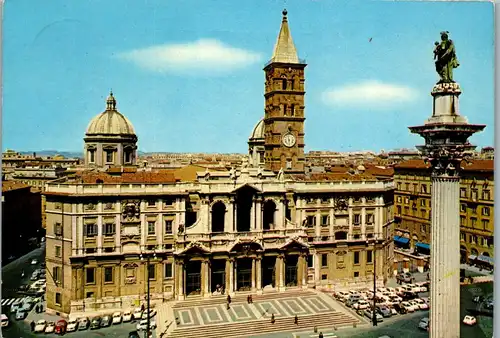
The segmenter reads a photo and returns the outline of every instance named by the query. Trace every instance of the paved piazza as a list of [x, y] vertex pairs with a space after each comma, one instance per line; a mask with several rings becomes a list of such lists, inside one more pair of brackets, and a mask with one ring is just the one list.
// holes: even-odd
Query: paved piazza
[[179, 319], [179, 323], [178, 328], [193, 327], [198, 326], [251, 321], [265, 318], [269, 318], [274, 314], [275, 318], [299, 316], [310, 315], [335, 311], [339, 311], [346, 312], [341, 307], [328, 300], [326, 295], [319, 294], [314, 295], [293, 296], [276, 299], [263, 300], [259, 301], [254, 300], [253, 304], [243, 303], [232, 303], [228, 311], [226, 304], [217, 304], [202, 306], [197, 306], [179, 309], [173, 308], [174, 317]]

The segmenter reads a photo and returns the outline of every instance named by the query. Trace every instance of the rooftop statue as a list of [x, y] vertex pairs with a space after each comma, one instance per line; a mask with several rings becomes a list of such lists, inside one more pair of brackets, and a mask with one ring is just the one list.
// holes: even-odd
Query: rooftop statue
[[436, 70], [440, 77], [439, 83], [454, 83], [453, 76], [453, 69], [458, 67], [459, 63], [456, 56], [455, 47], [453, 41], [448, 38], [448, 31], [442, 31], [441, 34], [441, 42], [435, 42], [434, 57], [435, 62]]

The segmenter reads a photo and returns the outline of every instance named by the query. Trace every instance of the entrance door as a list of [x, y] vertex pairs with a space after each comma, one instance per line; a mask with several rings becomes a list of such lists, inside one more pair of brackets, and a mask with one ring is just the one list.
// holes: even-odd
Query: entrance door
[[296, 255], [291, 255], [286, 257], [285, 268], [285, 286], [295, 286], [298, 284], [298, 280], [297, 276], [298, 272], [297, 270], [298, 262], [298, 256]]
[[223, 291], [225, 288], [225, 275], [226, 277], [225, 268], [225, 260], [214, 260], [212, 261], [211, 270], [212, 274], [211, 275], [211, 292], [223, 293]]
[[197, 295], [201, 294], [201, 262], [189, 262], [186, 266], [186, 295]]
[[252, 272], [252, 261], [249, 259], [242, 259], [237, 261], [237, 290], [240, 291], [247, 291], [251, 290]]
[[275, 285], [275, 281], [276, 271], [275, 272], [276, 258], [274, 257], [264, 257], [262, 261], [262, 286], [263, 288], [269, 285], [273, 287], [274, 289]]

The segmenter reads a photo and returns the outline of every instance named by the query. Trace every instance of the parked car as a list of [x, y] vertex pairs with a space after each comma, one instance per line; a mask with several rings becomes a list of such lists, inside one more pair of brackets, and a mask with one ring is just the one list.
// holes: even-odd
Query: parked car
[[37, 259], [33, 259], [31, 262], [31, 265], [35, 265], [38, 264], [38, 260]]
[[28, 312], [21, 309], [20, 309], [16, 311], [16, 315], [15, 316], [16, 320], [24, 320], [27, 316]]
[[428, 330], [429, 325], [429, 321], [430, 322], [428, 317], [425, 317], [421, 319], [418, 325], [418, 328], [424, 330]]
[[[149, 317], [152, 318], [156, 315], [156, 310], [150, 308], [149, 311]], [[142, 315], [141, 318], [142, 319], [147, 319], [147, 310], [145, 310]]]
[[404, 292], [401, 297], [403, 300], [404, 301], [412, 300], [413, 299], [418, 298], [418, 295], [416, 293], [412, 292]]
[[111, 325], [112, 320], [111, 316], [107, 315], [106, 315], [102, 317], [100, 326], [103, 327], [107, 327]]
[[66, 330], [68, 332], [73, 332], [77, 331], [79, 322], [77, 318], [72, 318], [74, 319], [70, 319], [68, 322]]
[[411, 283], [412, 279], [412, 277], [411, 273], [407, 272], [405, 273], [401, 273], [396, 276], [396, 279], [401, 282], [404, 283]]
[[385, 318], [388, 318], [392, 316], [392, 313], [389, 307], [387, 306], [378, 306], [377, 309], [380, 314]]
[[419, 309], [422, 310], [428, 310], [429, 308], [428, 304], [422, 299], [415, 299], [414, 302], [415, 302], [419, 305]]
[[60, 320], [56, 323], [55, 332], [57, 334], [65, 334], [66, 332], [67, 325], [67, 321], [63, 319], [61, 320]]
[[47, 324], [46, 320], [42, 319], [41, 319], [36, 322], [34, 330], [35, 333], [40, 333], [44, 332]]
[[367, 301], [363, 300], [360, 300], [352, 306], [355, 309], [367, 309], [369, 307], [369, 303]]
[[409, 303], [411, 307], [412, 306], [414, 311], [418, 311], [420, 310], [420, 306], [419, 303], [418, 303], [414, 300], [409, 300], [408, 303]]
[[90, 324], [89, 318], [85, 317], [84, 318], [80, 318], [79, 321], [78, 330], [80, 331], [87, 330], [89, 328]]
[[112, 317], [112, 323], [115, 324], [120, 324], [122, 320], [122, 317], [121, 312], [115, 312]]
[[127, 310], [127, 311], [124, 312], [123, 315], [122, 321], [125, 322], [130, 322], [132, 319], [132, 312]]
[[[365, 317], [372, 319], [373, 317], [373, 313], [371, 309], [366, 309], [364, 312]], [[380, 314], [376, 313], [376, 318], [377, 322], [381, 322], [383, 321], [383, 317]]]
[[136, 308], [133, 313], [133, 318], [134, 320], [138, 320], [141, 319], [142, 315], [142, 311], [143, 312], [141, 308]]
[[402, 307], [406, 310], [406, 313], [413, 313], [414, 311], [414, 309], [412, 305], [407, 302], [403, 302], [399, 305]]
[[53, 333], [55, 330], [56, 325], [55, 322], [51, 322], [53, 321], [49, 322], [48, 321], [46, 328], [45, 327], [45, 332], [46, 334], [51, 333]]
[[[137, 331], [146, 330], [147, 328], [147, 320], [141, 320], [137, 325], [136, 327]], [[156, 324], [154, 320], [150, 320], [150, 324], [149, 326], [151, 330], [155, 329], [156, 328]]]
[[99, 329], [100, 327], [101, 321], [101, 317], [97, 316], [98, 317], [94, 317], [91, 322], [90, 328], [93, 329]]
[[349, 295], [349, 293], [348, 292], [340, 291], [335, 293], [335, 298], [340, 301], [344, 302], [346, 300]]
[[476, 318], [472, 316], [468, 315], [466, 315], [463, 320], [463, 323], [466, 325], [472, 326], [476, 324], [477, 322]]

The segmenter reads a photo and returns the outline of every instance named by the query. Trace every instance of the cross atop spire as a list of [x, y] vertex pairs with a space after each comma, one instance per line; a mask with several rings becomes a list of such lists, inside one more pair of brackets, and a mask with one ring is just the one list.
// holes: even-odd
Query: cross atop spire
[[271, 60], [271, 62], [290, 63], [294, 63], [298, 64], [300, 63], [295, 46], [293, 42], [288, 24], [287, 15], [288, 12], [285, 8], [282, 13], [283, 15], [282, 22], [278, 38], [276, 42]]

